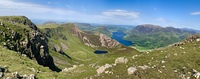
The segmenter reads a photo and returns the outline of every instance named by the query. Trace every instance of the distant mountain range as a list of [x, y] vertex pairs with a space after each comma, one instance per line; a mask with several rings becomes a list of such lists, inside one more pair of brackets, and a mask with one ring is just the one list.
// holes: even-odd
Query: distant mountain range
[[133, 42], [134, 42], [136, 47], [142, 47], [146, 49], [152, 49], [160, 47], [163, 47], [168, 45], [179, 41], [184, 39], [186, 37], [190, 35], [194, 34], [198, 32], [197, 30], [187, 29], [182, 29], [171, 27], [162, 27], [158, 25], [145, 24], [136, 26], [122, 25], [103, 25], [103, 23], [100, 27], [100, 24], [96, 24], [80, 23], [75, 23], [75, 27], [76, 26], [82, 30], [83, 30], [95, 33], [102, 33], [110, 37], [112, 36], [112, 32], [116, 32], [119, 31], [124, 33], [127, 35], [124, 38], [124, 39], [129, 40]]
[[168, 45], [179, 41], [184, 39], [185, 38], [190, 35], [195, 34], [195, 32], [188, 31], [186, 30], [182, 30], [178, 28], [170, 27], [164, 27], [166, 28], [157, 25], [145, 24], [141, 25], [139, 25], [131, 30], [131, 31], [128, 32], [126, 37], [125, 38], [125, 39], [133, 41], [137, 46], [146, 47], [144, 48], [152, 49], [160, 47], [163, 47]]
[[198, 30], [187, 28], [179, 28], [186, 31], [188, 31], [198, 33], [200, 33], [200, 30]]

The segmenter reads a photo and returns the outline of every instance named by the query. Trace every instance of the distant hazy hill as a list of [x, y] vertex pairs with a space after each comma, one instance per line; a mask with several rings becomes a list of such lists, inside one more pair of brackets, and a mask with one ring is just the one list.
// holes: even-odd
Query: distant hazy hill
[[92, 32], [97, 33], [102, 33], [110, 37], [111, 37], [111, 33], [108, 29], [107, 31], [107, 28], [103, 26], [100, 26], [92, 30]]
[[47, 21], [49, 22], [45, 22], [44, 25], [46, 25], [57, 24], [56, 22], [52, 21]]
[[98, 33], [102, 33], [110, 37], [111, 37], [112, 32], [115, 32], [120, 31], [125, 33], [126, 32], [130, 30], [136, 26], [128, 25], [115, 25], [109, 24], [111, 25], [107, 24], [96, 24], [82, 23], [73, 23], [75, 26], [84, 31], [87, 31], [95, 33], [95, 32]]
[[183, 30], [192, 32], [196, 33], [200, 33], [200, 30], [196, 30], [188, 28], [180, 28]]
[[149, 49], [161, 47], [177, 42], [184, 39], [186, 37], [195, 33], [192, 32], [183, 30], [176, 28], [170, 27], [166, 27], [164, 28], [160, 26], [156, 25], [145, 24], [143, 25], [139, 25], [127, 33], [127, 37], [126, 35], [125, 39], [133, 41], [136, 45], [143, 47], [149, 48]]
[[86, 31], [90, 31], [95, 28], [95, 27], [88, 23], [73, 23], [75, 26], [82, 30]]

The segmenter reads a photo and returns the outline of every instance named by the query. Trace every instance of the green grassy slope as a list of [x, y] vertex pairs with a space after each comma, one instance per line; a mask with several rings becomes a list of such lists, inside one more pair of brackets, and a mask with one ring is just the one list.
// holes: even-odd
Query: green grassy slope
[[[96, 69], [90, 65], [94, 64], [97, 66], [100, 66], [106, 64], [104, 63], [109, 63], [114, 61], [117, 57], [123, 56], [130, 55], [138, 54], [139, 52], [131, 48], [123, 46], [118, 46], [114, 48], [109, 49], [103, 48], [101, 49], [105, 49], [109, 51], [109, 53], [104, 55], [94, 54], [95, 49], [91, 47], [85, 45], [77, 36], [73, 34], [73, 32], [72, 28], [74, 28], [75, 27], [70, 24], [66, 24], [62, 25], [46, 26], [39, 26], [40, 29], [47, 34], [49, 34], [46, 36], [49, 36], [49, 45], [50, 49], [52, 49], [54, 45], [62, 46], [61, 45], [61, 43], [67, 46], [67, 49], [63, 49], [64, 53], [71, 57], [71, 59], [67, 58], [52, 50], [50, 52], [50, 53], [53, 57], [54, 58], [58, 59], [60, 61], [55, 61], [55, 62], [57, 66], [62, 68], [71, 67], [74, 65], [77, 65], [78, 67], [73, 70], [74, 71], [64, 72], [59, 73], [63, 75], [68, 75], [68, 78], [72, 79], [79, 78], [85, 78], [89, 76], [96, 75]], [[94, 38], [89, 40], [94, 41], [95, 41], [94, 37], [96, 36], [85, 33], [82, 33], [82, 35], [87, 35], [87, 37], [92, 38]], [[72, 75], [72, 74], [76, 74], [77, 75]], [[65, 38], [67, 39], [63, 39], [63, 37]], [[80, 65], [84, 65], [83, 66], [79, 66]], [[62, 61], [64, 62], [59, 62]], [[83, 73], [78, 73], [81, 72]]]
[[[119, 64], [106, 70], [111, 71], [115, 74], [105, 74], [105, 73], [99, 76], [94, 77], [96, 78], [104, 78], [108, 79], [113, 78], [135, 79], [169, 79], [167, 78], [173, 79], [177, 79], [182, 78], [179, 76], [184, 75], [186, 79], [188, 77], [190, 77], [192, 79], [196, 79], [193, 77], [194, 73], [193, 69], [200, 71], [200, 42], [195, 40], [194, 41], [178, 46], [172, 46], [165, 48], [157, 50], [150, 51], [136, 56], [137, 55], [130, 56], [127, 57], [129, 61], [127, 64]], [[132, 75], [128, 75], [127, 69], [130, 67], [134, 67], [138, 69]], [[146, 69], [142, 69], [138, 67], [140, 66], [144, 66], [145, 64], [148, 68]], [[134, 56], [134, 60], [132, 57]]]
[[12, 73], [14, 72], [18, 72], [20, 76], [21, 75], [23, 75], [27, 74], [25, 75], [35, 74], [36, 76], [36, 78], [45, 78], [47, 79], [49, 76], [49, 78], [53, 78], [55, 77], [50, 74], [56, 74], [54, 75], [58, 74], [56, 72], [52, 72], [48, 67], [44, 67], [36, 63], [38, 62], [35, 61], [30, 59], [24, 55], [22, 56], [20, 53], [9, 50], [1, 46], [0, 49], [0, 66], [1, 68], [5, 66], [9, 67], [8, 68], [8, 72], [6, 73], [4, 73], [4, 78], [8, 77], [12, 77]]
[[107, 27], [101, 26], [100, 26], [96, 28], [91, 31], [97, 33], [102, 33], [110, 37], [111, 37], [112, 33], [111, 35], [111, 31], [110, 33], [106, 28]]

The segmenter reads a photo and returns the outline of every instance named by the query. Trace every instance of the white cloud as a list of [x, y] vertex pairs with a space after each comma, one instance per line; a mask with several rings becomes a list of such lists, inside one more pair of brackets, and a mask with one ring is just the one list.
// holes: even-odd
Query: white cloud
[[[64, 21], [81, 22], [98, 23], [102, 23], [119, 24], [133, 24], [138, 23], [138, 21], [140, 13], [136, 12], [131, 12], [124, 10], [110, 10], [102, 12], [98, 13], [100, 14], [95, 14], [89, 13], [91, 14], [86, 14], [83, 12], [79, 12], [62, 8], [56, 8], [45, 5], [43, 5], [27, 2], [19, 2], [19, 0], [1, 0], [0, 3], [0, 15], [2, 16], [21, 15], [26, 16], [31, 19], [40, 20], [53, 20], [55, 21], [60, 20]], [[83, 6], [81, 9], [80, 7], [80, 11], [84, 10]], [[68, 5], [65, 6], [71, 7], [72, 6]], [[51, 3], [50, 1], [49, 3]]]
[[76, 12], [74, 11], [58, 8], [54, 8], [43, 5], [41, 5], [33, 3], [22, 2], [18, 2], [15, 0], [4, 0], [0, 1], [0, 15], [24, 15], [32, 18], [43, 19], [51, 19], [56, 18], [54, 19], [58, 18], [56, 19], [61, 18], [56, 16], [63, 16], [76, 14]]
[[200, 15], [200, 12], [192, 12], [191, 15]]
[[101, 13], [104, 15], [113, 17], [117, 17], [130, 18], [138, 18], [140, 14], [139, 12], [131, 12], [124, 10], [109, 10]]

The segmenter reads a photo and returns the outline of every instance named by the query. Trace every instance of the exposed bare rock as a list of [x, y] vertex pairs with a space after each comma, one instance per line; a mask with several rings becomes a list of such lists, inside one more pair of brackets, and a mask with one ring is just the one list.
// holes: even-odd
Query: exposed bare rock
[[68, 46], [61, 42], [60, 43], [61, 47], [63, 50], [67, 50], [68, 48]]
[[88, 46], [93, 47], [94, 48], [99, 46], [96, 46], [90, 43], [90, 40], [85, 36], [84, 35], [83, 40], [84, 44]]
[[[38, 27], [27, 18], [24, 16], [7, 16], [5, 17], [0, 17], [1, 20], [3, 20], [3, 22], [8, 22], [6, 23], [5, 24], [4, 31], [3, 33], [5, 41], [1, 41], [2, 43], [6, 43], [5, 44], [4, 46], [11, 50], [13, 50], [17, 52], [20, 52], [21, 55], [24, 54], [31, 59], [33, 59], [37, 61], [39, 65], [47, 66], [51, 69], [53, 70], [57, 70], [58, 69], [54, 64], [52, 57], [49, 54], [48, 41], [45, 35], [38, 29], [36, 28]], [[20, 27], [18, 28], [11, 28], [13, 27]], [[29, 27], [31, 28], [26, 28]], [[60, 71], [59, 69], [58, 71]]]
[[104, 64], [106, 65], [100, 67], [95, 71], [97, 71], [97, 75], [100, 75], [102, 73], [108, 68], [112, 67], [112, 65], [108, 64]]
[[200, 72], [196, 71], [198, 70], [193, 69], [193, 73], [195, 74], [191, 75], [196, 79], [199, 79], [200, 77]]
[[81, 40], [82, 40], [85, 45], [95, 48], [100, 47], [112, 48], [118, 45], [119, 45], [119, 41], [118, 43], [117, 41], [112, 39], [109, 37], [105, 35], [100, 33], [101, 34], [93, 34], [92, 32], [92, 34], [82, 31], [73, 24], [71, 23], [66, 24], [64, 25], [68, 27], [67, 28], [72, 34], [76, 36]]
[[0, 78], [2, 78], [4, 74], [2, 73], [4, 72], [0, 72]]
[[150, 66], [145, 65], [141, 66], [137, 66], [137, 67], [142, 69], [144, 70], [151, 67], [148, 67]]
[[134, 67], [130, 67], [127, 69], [128, 75], [130, 75], [134, 74], [135, 70], [136, 71], [138, 70]]
[[35, 74], [30, 74], [29, 79], [36, 79]]
[[185, 39], [184, 42], [192, 42], [196, 41], [199, 42], [200, 40], [200, 34], [196, 34], [191, 36], [190, 36]]
[[125, 63], [125, 65], [128, 61], [128, 59], [124, 57], [120, 57], [115, 60], [115, 64], [121, 63]]
[[62, 71], [65, 72], [71, 71], [75, 69], [76, 67], [77, 69], [77, 65], [73, 65], [73, 67], [63, 69]]
[[54, 50], [55, 52], [59, 52], [61, 49], [61, 47], [59, 45], [55, 44], [54, 45]]
[[101, 46], [104, 47], [112, 48], [113, 47], [119, 45], [119, 42], [115, 41], [117, 40], [114, 40], [107, 36], [103, 34], [98, 35], [100, 36], [100, 39], [99, 39], [101, 43]]
[[1, 24], [0, 25], [3, 26], [5, 25], [1, 22]]

